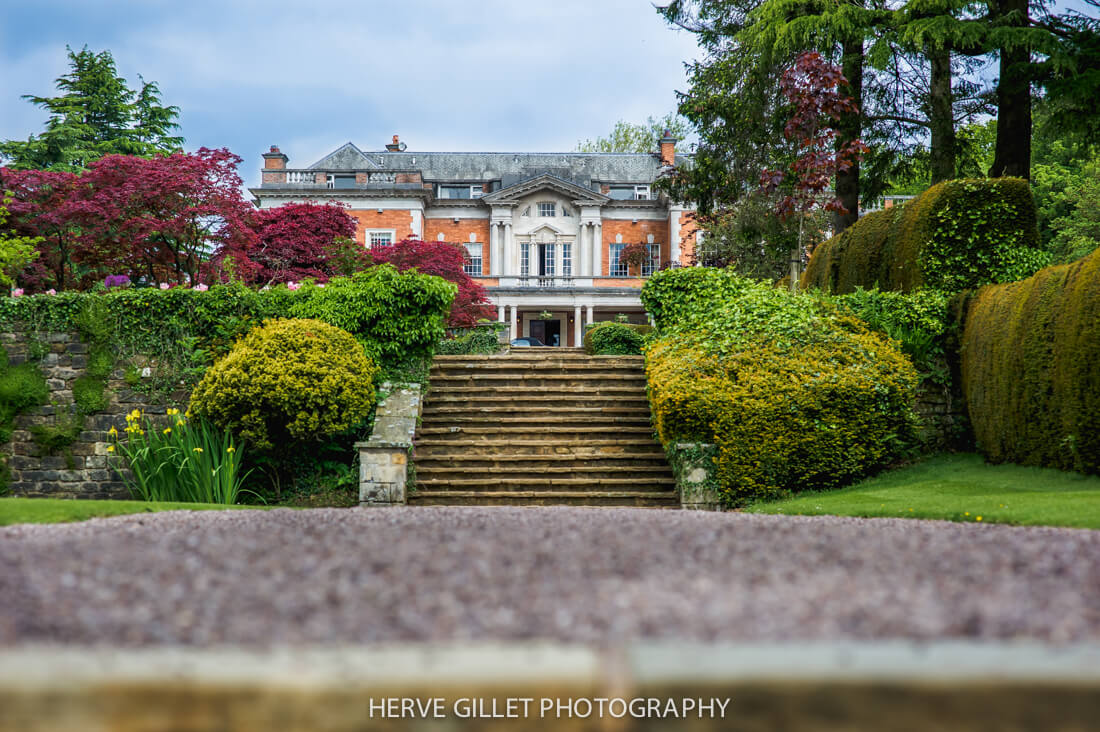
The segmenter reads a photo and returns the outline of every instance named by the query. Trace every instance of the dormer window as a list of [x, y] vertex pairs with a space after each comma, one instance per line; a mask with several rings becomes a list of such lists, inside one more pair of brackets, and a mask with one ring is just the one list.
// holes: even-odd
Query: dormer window
[[353, 174], [327, 174], [327, 187], [331, 189], [348, 189], [356, 187], [356, 176]]
[[439, 199], [475, 199], [484, 196], [484, 184], [463, 184], [461, 185], [439, 185]]
[[538, 202], [538, 213], [539, 217], [551, 218], [556, 216], [556, 204], [553, 202]]
[[637, 185], [611, 185], [608, 194], [614, 200], [651, 200], [652, 196], [650, 186], [645, 184]]

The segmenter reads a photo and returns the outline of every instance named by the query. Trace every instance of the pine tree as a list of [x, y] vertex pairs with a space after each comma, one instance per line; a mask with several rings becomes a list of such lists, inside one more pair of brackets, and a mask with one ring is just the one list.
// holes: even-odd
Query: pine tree
[[0, 143], [0, 155], [13, 169], [35, 169], [78, 172], [95, 160], [110, 154], [126, 154], [147, 157], [157, 154], [168, 154], [181, 148], [184, 138], [170, 134], [177, 129], [178, 106], [162, 106], [158, 85], [144, 82], [140, 91], [132, 90], [118, 73], [111, 51], [95, 53], [85, 47], [76, 53], [68, 47], [70, 71], [56, 80], [56, 88], [61, 94], [51, 97], [24, 94], [23, 98], [50, 112], [45, 131], [24, 141], [11, 140]]

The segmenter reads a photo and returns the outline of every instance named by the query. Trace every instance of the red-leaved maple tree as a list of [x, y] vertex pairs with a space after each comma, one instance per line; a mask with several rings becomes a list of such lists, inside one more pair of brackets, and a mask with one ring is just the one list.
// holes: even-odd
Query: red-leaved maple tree
[[828, 62], [818, 52], [803, 52], [781, 77], [781, 90], [791, 106], [791, 114], [784, 128], [784, 137], [793, 144], [796, 157], [787, 170], [764, 169], [761, 174], [760, 187], [765, 194], [779, 194], [775, 213], [783, 219], [797, 213], [800, 217], [799, 242], [791, 254], [789, 280], [792, 292], [798, 288], [799, 272], [804, 251], [802, 229], [805, 213], [821, 204], [826, 210], [847, 213], [839, 197], [825, 198], [836, 173], [850, 168], [870, 149], [858, 139], [837, 146], [837, 124], [844, 116], [858, 112], [857, 104], [841, 88], [848, 83], [839, 66]]
[[400, 271], [416, 268], [420, 273], [440, 276], [458, 285], [458, 292], [452, 307], [449, 323], [450, 327], [473, 327], [481, 319], [494, 319], [495, 315], [490, 308], [486, 290], [466, 273], [463, 267], [468, 257], [465, 248], [460, 244], [438, 241], [424, 241], [417, 239], [406, 239], [392, 245], [376, 247], [368, 251], [375, 264], [391, 263]]
[[369, 265], [370, 260], [364, 247], [351, 241], [355, 234], [356, 222], [339, 204], [290, 203], [276, 208], [260, 210], [255, 216], [255, 238], [243, 253], [255, 266], [248, 280], [254, 284], [281, 283], [311, 278], [321, 283], [338, 274], [350, 274], [349, 269], [361, 269]]
[[213, 150], [202, 148], [194, 154], [178, 153], [150, 158], [111, 154], [93, 162], [79, 175], [38, 171], [3, 171], [4, 185], [14, 194], [11, 211], [14, 224], [27, 233], [43, 237], [39, 260], [19, 278], [31, 290], [85, 288], [111, 274], [125, 274], [135, 281], [176, 284], [197, 283], [215, 251], [247, 251], [254, 236], [252, 228], [253, 209], [241, 194], [241, 180], [235, 169], [242, 159], [225, 149]]
[[8, 207], [11, 218], [9, 224], [18, 235], [43, 237], [37, 248], [39, 255], [17, 278], [20, 285], [30, 291], [43, 291], [48, 288], [64, 289], [76, 286], [79, 275], [74, 270], [73, 255], [79, 252], [78, 228], [68, 204], [75, 191], [78, 176], [72, 173], [34, 170], [11, 170], [3, 167], [0, 171], [0, 188], [10, 199]]
[[818, 52], [803, 52], [781, 77], [781, 90], [791, 106], [791, 115], [784, 128], [784, 137], [795, 145], [796, 158], [787, 170], [765, 169], [761, 175], [761, 189], [768, 194], [786, 190], [777, 203], [777, 213], [783, 216], [807, 211], [821, 203], [827, 210], [844, 212], [844, 207], [839, 198], [824, 199], [823, 194], [830, 189], [835, 172], [848, 170], [869, 148], [861, 141], [855, 140], [838, 147], [836, 123], [844, 116], [858, 111], [855, 101], [841, 90], [847, 82], [838, 65], [827, 62]]

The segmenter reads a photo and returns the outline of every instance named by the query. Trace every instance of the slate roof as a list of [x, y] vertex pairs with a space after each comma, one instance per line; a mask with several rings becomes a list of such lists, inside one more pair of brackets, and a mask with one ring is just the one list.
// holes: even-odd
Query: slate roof
[[[547, 174], [591, 189], [595, 183], [650, 183], [657, 177], [661, 167], [657, 153], [539, 153], [433, 152], [407, 151], [401, 152], [379, 151], [364, 152], [349, 142], [312, 165], [310, 169], [331, 171], [346, 170], [421, 170], [424, 181], [439, 182], [471, 182], [499, 180], [504, 188], [539, 175]], [[690, 156], [680, 155], [677, 162], [682, 162]]]

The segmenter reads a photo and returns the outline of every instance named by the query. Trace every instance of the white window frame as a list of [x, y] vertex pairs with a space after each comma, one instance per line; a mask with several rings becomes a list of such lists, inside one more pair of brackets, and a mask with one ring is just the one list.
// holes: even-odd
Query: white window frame
[[[556, 202], [550, 201], [537, 202], [538, 216], [542, 218], [556, 218]], [[545, 213], [548, 209], [549, 213]]]
[[660, 267], [660, 243], [652, 243], [646, 245], [649, 253], [648, 261], [643, 262], [641, 269], [641, 276], [648, 277], [655, 273]]
[[531, 243], [527, 242], [522, 242], [520, 245], [520, 274], [522, 277], [526, 277], [530, 276], [530, 255]]
[[609, 243], [609, 277], [629, 277], [629, 272], [627, 265], [619, 261], [622, 252], [626, 245], [625, 243]]
[[[379, 246], [386, 246], [396, 244], [396, 231], [392, 229], [369, 229], [365, 231], [365, 245], [368, 250], [372, 250]], [[374, 235], [386, 235], [389, 239], [388, 243], [384, 244], [376, 244], [372, 239]]]
[[[481, 198], [485, 193], [483, 184], [443, 183], [439, 183], [438, 196], [440, 200], [464, 200]], [[449, 193], [452, 189], [462, 191], [466, 191], [468, 195], [456, 198], [448, 195], [444, 195], [445, 192]]]
[[563, 277], [572, 277], [572, 242], [561, 242], [562, 274]]
[[651, 191], [649, 185], [634, 185], [634, 200], [651, 200]]
[[[463, 266], [465, 273], [473, 277], [479, 277], [483, 276], [483, 244], [480, 242], [469, 242], [464, 244], [468, 257]], [[474, 254], [473, 248], [476, 248], [476, 257]]]
[[554, 277], [556, 269], [556, 255], [557, 245], [553, 242], [547, 242], [539, 245], [543, 247], [542, 253], [543, 255], [542, 268], [545, 274], [541, 274], [542, 277]]

